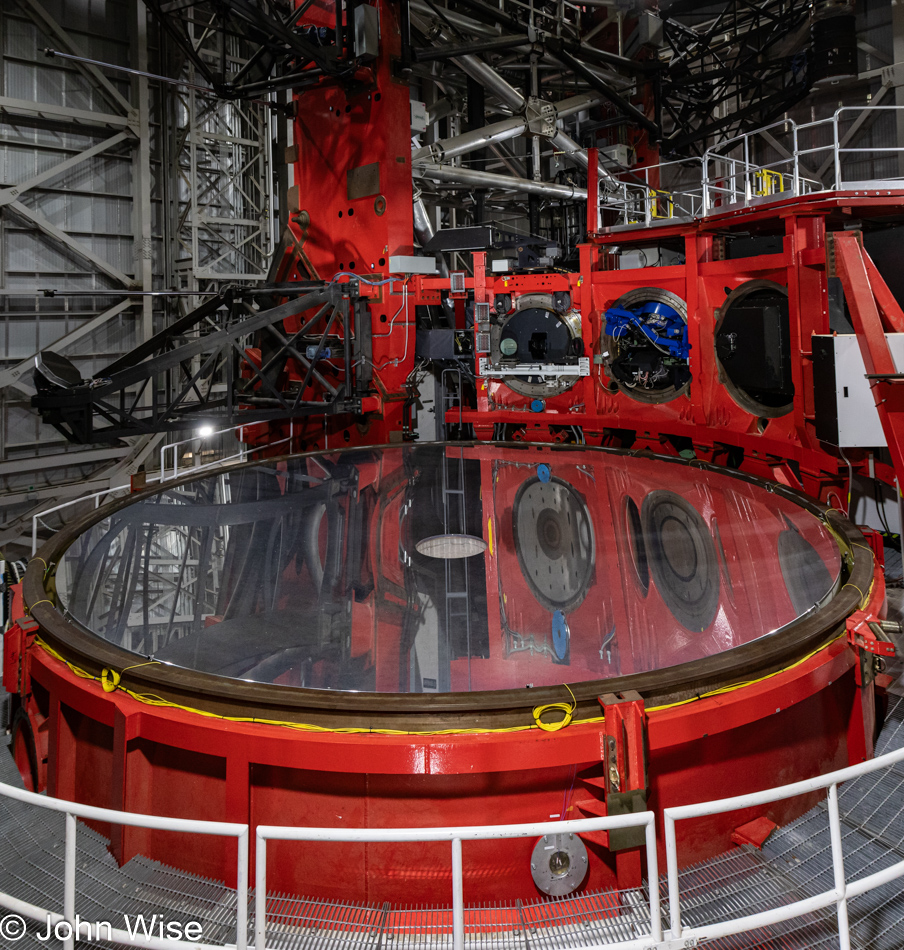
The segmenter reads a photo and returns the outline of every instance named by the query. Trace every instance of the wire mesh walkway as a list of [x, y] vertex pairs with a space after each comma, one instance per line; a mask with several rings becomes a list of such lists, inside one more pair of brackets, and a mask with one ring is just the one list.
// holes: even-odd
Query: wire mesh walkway
[[[761, 852], [746, 845], [684, 870], [681, 875], [682, 913], [686, 925], [697, 926], [728, 917], [738, 917], [805, 898], [831, 887], [832, 871], [825, 807], [821, 805], [771, 836]], [[120, 928], [125, 918], [201, 923], [205, 944], [233, 941], [236, 893], [225, 886], [140, 857], [119, 868], [102, 837], [83, 825], [79, 831], [77, 912], [83, 920], [110, 920]], [[629, 890], [572, 897], [467, 907], [465, 915], [465, 945], [476, 950], [561, 950], [614, 943], [650, 934], [648, 893]], [[279, 950], [437, 950], [452, 946], [452, 916], [449, 908], [327, 902], [276, 894], [268, 896], [268, 949]], [[0, 799], [0, 890], [43, 906], [57, 906], [62, 898], [64, 817], [6, 799]], [[904, 858], [904, 769], [898, 767], [850, 781], [840, 792], [845, 863], [851, 878], [874, 871]], [[850, 901], [852, 945], [863, 950], [900, 950], [904, 945], [904, 895], [895, 882]], [[724, 938], [708, 945], [719, 950], [814, 950], [839, 946], [834, 914], [831, 909], [750, 933]], [[904, 699], [894, 697], [876, 752], [880, 754], [904, 747]], [[8, 750], [0, 750], [0, 782], [22, 784]], [[23, 950], [38, 950], [49, 945], [30, 933], [14, 945]], [[111, 948], [105, 941], [82, 941], [78, 947]], [[667, 924], [668, 908], [663, 882], [663, 917]]]

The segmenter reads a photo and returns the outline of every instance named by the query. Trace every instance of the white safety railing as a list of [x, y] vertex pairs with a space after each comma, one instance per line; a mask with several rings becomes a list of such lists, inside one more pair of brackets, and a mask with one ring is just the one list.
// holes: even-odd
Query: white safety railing
[[[647, 876], [649, 881], [658, 881], [658, 871], [654, 813], [642, 812], [635, 814], [565, 821], [449, 828], [344, 829], [330, 828], [291, 828], [275, 826], [259, 826], [256, 832], [255, 891], [255, 950], [266, 950], [266, 875], [267, 841], [415, 842], [446, 841], [451, 843], [452, 869], [452, 950], [464, 950], [464, 921], [462, 841], [467, 840], [483, 840], [567, 834], [644, 827], [646, 847]], [[605, 945], [613, 950], [648, 950], [661, 944], [663, 937], [658, 886], [651, 886], [650, 891], [651, 935]]]
[[129, 488], [125, 486], [105, 489], [91, 494], [79, 496], [57, 505], [43, 510], [32, 516], [31, 551], [32, 557], [36, 553], [38, 542], [38, 529], [39, 525], [49, 528], [43, 520], [46, 516], [78, 504], [93, 501], [95, 509], [100, 506], [100, 499], [106, 496], [114, 495], [118, 492], [124, 494], [129, 493]]
[[[601, 208], [619, 213], [620, 223], [649, 225], [658, 220], [700, 217], [703, 212], [702, 158], [698, 158], [664, 163], [632, 169], [632, 174], [643, 181], [621, 181], [613, 179], [602, 179], [600, 183]], [[697, 184], [675, 184], [680, 178], [696, 180]]]
[[[829, 124], [818, 122], [801, 125], [789, 120], [782, 120], [754, 131], [725, 140], [707, 150], [703, 158], [703, 196], [704, 214], [727, 206], [748, 205], [756, 199], [775, 197], [795, 197], [827, 189], [823, 183], [802, 173], [802, 160], [823, 152], [834, 154], [833, 143], [805, 149], [800, 147], [800, 132]], [[758, 161], [754, 157], [767, 151], [777, 152], [779, 157], [767, 162]]]
[[[904, 859], [884, 869], [853, 881], [847, 881], [842, 848], [841, 820], [838, 803], [838, 784], [891, 766], [904, 761], [904, 748], [870, 761], [807, 780], [764, 791], [711, 802], [666, 808], [664, 815], [671, 940], [685, 940], [685, 946], [757, 929], [808, 914], [836, 904], [840, 950], [851, 950], [847, 900], [904, 876]], [[681, 921], [680, 895], [676, 827], [678, 821], [757, 807], [822, 790], [828, 789], [828, 812], [832, 860], [834, 875], [834, 888], [817, 895], [755, 914], [724, 920], [695, 928], [684, 928]]]
[[[904, 876], [904, 859], [866, 876], [848, 881], [844, 864], [838, 794], [839, 784], [904, 762], [904, 748], [869, 761], [824, 775], [770, 790], [705, 803], [665, 808], [664, 838], [670, 927], [663, 928], [654, 812], [576, 820], [450, 828], [319, 828], [260, 826], [256, 829], [254, 914], [254, 950], [266, 950], [267, 874], [267, 841], [382, 842], [449, 842], [451, 846], [452, 950], [465, 950], [462, 842], [644, 827], [650, 922], [649, 933], [604, 945], [615, 950], [673, 950], [781, 923], [836, 905], [840, 950], [851, 950], [847, 901]], [[758, 807], [827, 788], [828, 816], [835, 887], [820, 894], [754, 914], [687, 928], [682, 923], [676, 826], [679, 821]], [[32, 793], [0, 783], [0, 796], [65, 814], [64, 887], [62, 911], [40, 907], [0, 891], [0, 907], [45, 926], [70, 925], [73, 939], [63, 937], [65, 950], [74, 950], [76, 915], [76, 818], [151, 829], [233, 837], [237, 840], [235, 944], [214, 945], [176, 938], [134, 934], [101, 922], [80, 922], [110, 942], [153, 950], [221, 950], [226, 947], [244, 950], [248, 947], [249, 825], [158, 817], [77, 804]], [[562, 934], [558, 941], [563, 950], [585, 950], [577, 935], [572, 943]]]
[[[83, 939], [89, 935], [123, 945], [154, 950], [221, 950], [224, 945], [239, 950], [246, 950], [248, 925], [248, 881], [249, 827], [243, 824], [157, 817], [84, 805], [47, 797], [0, 783], [0, 796], [52, 811], [65, 814], [63, 902], [62, 912], [41, 907], [0, 892], [0, 906], [20, 917], [31, 919], [61, 938], [65, 950], [73, 950], [80, 933]], [[83, 920], [77, 916], [76, 899], [76, 846], [77, 818], [127, 826], [216, 836], [235, 837], [237, 844], [237, 873], [236, 943], [223, 945], [134, 933], [115, 927], [109, 922]], [[4, 933], [11, 940], [19, 940], [24, 933]], [[4, 921], [9, 928], [9, 916]]]
[[[179, 459], [178, 448], [192, 443], [211, 444], [220, 436], [234, 432], [238, 432], [240, 447], [238, 452], [232, 455], [216, 459], [216, 463], [237, 460], [244, 461], [247, 457], [247, 448], [241, 440], [242, 431], [247, 426], [241, 425], [224, 429], [207, 431], [170, 443], [162, 445], [160, 449], [160, 482], [179, 476]], [[172, 451], [172, 469], [170, 470], [168, 455]], [[207, 466], [197, 465], [191, 465], [192, 470]]]
[[[831, 117], [806, 123], [786, 119], [723, 141], [707, 150], [702, 158], [668, 162], [631, 170], [631, 175], [644, 180], [616, 181], [604, 177], [599, 183], [599, 213], [616, 211], [619, 225], [645, 225], [677, 219], [698, 217], [731, 208], [745, 207], [765, 199], [797, 197], [822, 191], [843, 190], [849, 186], [881, 186], [883, 182], [898, 181], [904, 185], [904, 147], [852, 146], [848, 141], [868, 124], [887, 112], [904, 111], [904, 106], [839, 107]], [[893, 171], [867, 175], [850, 173], [858, 156], [874, 165], [884, 159], [895, 159]], [[690, 182], [667, 183], [680, 166], [689, 170], [698, 163], [697, 176]], [[758, 157], [766, 154], [777, 156], [766, 162]]]
[[[836, 190], [842, 190], [848, 185], [864, 183], [863, 176], [856, 178], [845, 175], [846, 169], [843, 156], [865, 156], [873, 163], [882, 158], [895, 158], [896, 174], [876, 177], [870, 175], [867, 182], [899, 180], [904, 179], [904, 147], [885, 147], [869, 146], [857, 147], [847, 144], [846, 135], [843, 131], [845, 118], [853, 118], [851, 129], [862, 125], [865, 116], [863, 109], [848, 106], [839, 108], [832, 117], [834, 140], [837, 144], [834, 164], [835, 186]], [[875, 106], [865, 111], [871, 115], [879, 115], [889, 113], [897, 115], [904, 113], [904, 106]]]
[[[238, 431], [240, 443], [242, 432], [248, 425], [241, 425], [194, 436], [161, 446], [160, 453], [160, 474], [148, 476], [146, 480], [148, 484], [167, 482], [189, 472], [201, 472], [231, 462], [242, 462], [248, 458], [248, 448], [243, 442], [238, 451], [231, 455], [219, 457], [209, 462], [180, 468], [177, 448], [190, 443], [211, 442], [219, 436]], [[101, 490], [92, 494], [78, 496], [55, 506], [44, 509], [32, 516], [31, 539], [31, 554], [35, 555], [38, 545], [38, 531], [40, 526], [55, 530], [42, 519], [49, 515], [86, 502], [94, 501], [94, 508], [100, 507], [100, 498], [130, 493], [130, 487], [125, 485]], [[285, 444], [291, 445], [294, 439], [294, 421], [290, 421], [289, 435], [282, 439], [267, 443], [267, 448]], [[172, 466], [170, 467], [168, 455], [172, 449]]]
[[[165, 481], [178, 477], [180, 473], [178, 447], [194, 443], [205, 443], [212, 444], [217, 437], [238, 431], [239, 450], [231, 455], [221, 456], [210, 462], [186, 466], [181, 470], [183, 474], [188, 471], [202, 471], [213, 466], [234, 461], [238, 462], [245, 461], [248, 456], [247, 446], [242, 439], [247, 423], [227, 428], [198, 434], [160, 447], [160, 477], [154, 480]], [[289, 435], [279, 440], [268, 441], [267, 448], [287, 444], [291, 446], [294, 439], [294, 420], [289, 421]], [[168, 454], [172, 450], [172, 467], [170, 470]]]

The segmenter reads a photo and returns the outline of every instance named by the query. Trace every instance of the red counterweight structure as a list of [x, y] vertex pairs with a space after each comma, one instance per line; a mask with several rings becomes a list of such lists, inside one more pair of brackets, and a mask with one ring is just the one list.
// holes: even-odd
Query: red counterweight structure
[[[602, 199], [599, 156], [569, 139], [535, 93], [524, 95], [466, 51], [456, 55], [472, 84], [481, 75], [507, 111], [500, 121], [547, 138], [586, 177], [586, 228], [574, 268], [559, 268], [477, 234], [433, 250], [413, 179], [410, 10], [383, 0], [342, 12], [319, 0], [304, 7], [310, 26], [348, 34], [377, 13], [380, 49], [354, 59], [344, 83], [325, 77], [294, 98], [288, 226], [271, 272], [281, 350], [259, 326], [237, 346], [245, 363], [238, 397], [275, 413], [240, 430], [251, 461], [173, 480], [113, 502], [49, 539], [29, 564], [4, 640], [4, 685], [14, 697], [13, 752], [27, 786], [88, 804], [187, 818], [344, 828], [445, 827], [625, 814], [767, 789], [868, 759], [873, 752], [883, 656], [888, 656], [882, 536], [847, 519], [851, 479], [863, 474], [894, 487], [904, 471], [901, 383], [887, 337], [904, 331], [904, 314], [863, 245], [858, 226], [900, 220], [904, 191], [893, 187], [775, 194], [639, 224]], [[614, 831], [565, 842], [473, 842], [465, 847], [465, 901], [525, 899], [641, 885], [643, 836]], [[268, 882], [274, 890], [324, 899], [447, 902], [450, 857], [444, 844], [272, 844]], [[818, 363], [832, 337], [833, 279], [840, 278], [889, 453], [833, 444]], [[221, 842], [130, 828], [101, 828], [119, 862], [141, 854], [208, 876], [230, 881], [235, 861]], [[684, 866], [731, 848], [737, 828], [760, 819], [786, 823], [816, 803], [810, 796], [681, 824], [679, 842]], [[487, 191], [495, 175], [436, 162], [428, 173]], [[329, 402], [344, 385], [342, 409], [296, 417], [272, 407]], [[649, 84], [632, 109], [652, 154]], [[585, 192], [573, 179], [542, 184], [556, 198]], [[533, 196], [541, 180], [525, 176], [517, 186]], [[477, 50], [501, 49], [505, 36], [492, 35]], [[629, 181], [624, 169], [609, 175], [610, 190]], [[447, 43], [446, 23], [429, 37]]]
[[[374, 5], [379, 14], [381, 54], [359, 70], [351, 90], [330, 82], [294, 97], [294, 143], [288, 150], [295, 183], [288, 193], [289, 224], [272, 271], [277, 281], [320, 280], [359, 281], [363, 302], [349, 331], [362, 341], [364, 377], [373, 387], [354, 418], [323, 419], [315, 417], [291, 427], [295, 445], [380, 444], [407, 436], [406, 402], [410, 397], [405, 384], [414, 364], [414, 300], [409, 300], [408, 287], [400, 275], [390, 278], [390, 257], [413, 255], [413, 229], [409, 85], [392, 74], [398, 63], [401, 42], [397, 6], [383, 0]], [[259, 426], [245, 436], [250, 445], [262, 448], [289, 436], [289, 424]], [[307, 10], [306, 19], [318, 27], [336, 27], [333, 3], [316, 3]], [[286, 370], [300, 381], [305, 378], [305, 368], [290, 360]], [[341, 349], [344, 338], [338, 326], [332, 329], [331, 344]], [[298, 332], [301, 321], [286, 322], [286, 331]]]

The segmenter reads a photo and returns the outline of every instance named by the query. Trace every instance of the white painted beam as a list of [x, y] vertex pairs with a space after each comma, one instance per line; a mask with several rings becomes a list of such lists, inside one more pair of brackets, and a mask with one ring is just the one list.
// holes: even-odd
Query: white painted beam
[[29, 179], [6, 188], [0, 189], [0, 208], [14, 201], [25, 192], [61, 174], [66, 171], [130, 138], [126, 132], [120, 132], [100, 143], [76, 154], [55, 165], [51, 166]]
[[134, 281], [113, 265], [96, 254], [85, 245], [79, 242], [66, 232], [54, 225], [40, 214], [18, 201], [13, 201], [7, 207], [34, 224], [41, 230], [90, 263], [95, 267], [125, 287], [131, 289]]

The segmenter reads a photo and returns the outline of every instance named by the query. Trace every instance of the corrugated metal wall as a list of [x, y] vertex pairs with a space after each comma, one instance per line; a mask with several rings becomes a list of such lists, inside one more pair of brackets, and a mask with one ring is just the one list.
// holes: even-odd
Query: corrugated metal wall
[[[45, 56], [48, 47], [116, 64], [134, 65], [134, 24], [139, 5], [132, 0], [6, 1], [0, 7], [0, 188], [25, 184], [66, 162], [69, 166], [8, 199], [0, 212], [0, 437], [0, 544], [9, 539], [8, 521], [65, 493], [54, 486], [98, 477], [128, 451], [92, 447], [88, 455], [42, 424], [30, 407], [30, 371], [17, 366], [50, 345], [73, 359], [84, 377], [90, 377], [116, 356], [132, 349], [143, 335], [141, 306], [126, 306], [111, 318], [100, 322], [98, 316], [126, 300], [118, 273], [131, 280], [136, 273], [135, 150], [140, 146], [128, 108], [133, 100], [129, 75], [106, 71], [106, 84], [73, 62]], [[72, 161], [88, 149], [97, 153]], [[59, 296], [44, 296], [47, 289], [57, 290]], [[159, 238], [155, 258], [161, 260]]]

